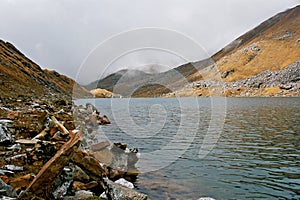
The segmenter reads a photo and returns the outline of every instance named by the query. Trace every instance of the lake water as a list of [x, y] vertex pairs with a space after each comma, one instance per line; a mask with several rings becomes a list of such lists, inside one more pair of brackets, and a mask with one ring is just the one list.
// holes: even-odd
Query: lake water
[[137, 147], [142, 155], [138, 165], [141, 172], [135, 184], [138, 190], [147, 194], [152, 199], [196, 199], [207, 196], [217, 199], [300, 199], [300, 98], [187, 98], [175, 99], [148, 98], [146, 99], [102, 99], [78, 100], [77, 104], [93, 103], [96, 107], [112, 121], [112, 125], [102, 126], [99, 130], [99, 140], [107, 139], [112, 142], [119, 141], [127, 143], [129, 147]]

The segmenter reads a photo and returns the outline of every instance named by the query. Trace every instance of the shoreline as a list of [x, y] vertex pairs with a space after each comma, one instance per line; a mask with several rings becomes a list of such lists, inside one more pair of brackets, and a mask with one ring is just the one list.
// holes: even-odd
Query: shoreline
[[129, 150], [126, 144], [120, 143], [111, 144], [107, 141], [94, 141], [93, 134], [99, 126], [106, 125], [110, 123], [109, 119], [104, 115], [100, 115], [100, 112], [91, 104], [86, 104], [86, 106], [75, 106], [73, 102], [62, 98], [54, 98], [47, 100], [35, 99], [32, 97], [17, 101], [11, 98], [8, 100], [1, 99], [0, 110], [0, 153], [2, 157], [0, 164], [0, 186], [6, 190], [1, 192], [0, 196], [4, 196], [12, 198], [31, 199], [35, 197], [39, 198], [74, 199], [84, 196], [83, 200], [92, 197], [95, 199], [114, 199], [114, 197], [120, 195], [126, 198], [130, 198], [147, 199], [147, 196], [136, 191], [133, 184], [129, 182], [130, 178], [135, 179], [139, 172], [134, 166], [138, 160], [137, 156], [138, 150], [135, 148]]

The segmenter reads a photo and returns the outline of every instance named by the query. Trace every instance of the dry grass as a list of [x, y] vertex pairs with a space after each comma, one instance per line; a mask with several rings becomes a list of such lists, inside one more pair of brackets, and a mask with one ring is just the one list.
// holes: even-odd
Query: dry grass
[[242, 49], [236, 52], [231, 55], [225, 57], [219, 62], [217, 62], [217, 67], [220, 72], [224, 72], [229, 71], [233, 69], [235, 71], [230, 75], [222, 80], [225, 81], [235, 81], [251, 77], [260, 73], [267, 70], [280, 70], [290, 64], [299, 60], [300, 56], [300, 43], [296, 41], [299, 35], [296, 35], [284, 41], [274, 40], [262, 41], [256, 45], [261, 50], [257, 52], [253, 51], [249, 51]]
[[[214, 71], [207, 72], [203, 70], [199, 73], [205, 75], [204, 79], [213, 79], [215, 80], [220, 79], [220, 75], [231, 70], [235, 71], [221, 80], [226, 81], [235, 81], [251, 77], [267, 70], [280, 70], [292, 63], [297, 62], [300, 58], [300, 42], [298, 41], [300, 38], [300, 20], [299, 7], [289, 12], [280, 20], [266, 30], [261, 33], [257, 32], [252, 32], [252, 34], [256, 34], [256, 36], [252, 36], [250, 40], [246, 40], [243, 35], [240, 39], [248, 42], [242, 43], [236, 48], [224, 54], [225, 50], [222, 52], [223, 57], [217, 56], [216, 67], [219, 72], [219, 74]], [[292, 33], [292, 35], [281, 40], [280, 37], [284, 36], [287, 32]], [[195, 74], [193, 78], [197, 79], [198, 74]]]
[[[47, 93], [51, 90], [53, 94], [71, 95], [76, 92], [75, 96], [92, 96], [88, 91], [77, 85], [75, 85], [75, 81], [69, 78], [54, 71], [42, 70], [37, 64], [33, 62], [16, 49], [13, 45], [0, 40], [0, 78], [1, 82], [0, 85], [1, 97], [8, 97], [29, 96], [42, 96]], [[73, 89], [74, 85], [76, 86], [74, 92]]]

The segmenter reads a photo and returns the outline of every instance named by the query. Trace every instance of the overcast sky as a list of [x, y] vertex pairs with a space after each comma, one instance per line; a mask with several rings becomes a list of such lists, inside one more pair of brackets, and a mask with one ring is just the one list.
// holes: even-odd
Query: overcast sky
[[[0, 38], [13, 44], [27, 56], [37, 63], [43, 68], [54, 69], [73, 78], [78, 77], [79, 68], [92, 50], [108, 38], [122, 32], [145, 27], [153, 27], [176, 31], [194, 40], [204, 48], [208, 55], [211, 55], [241, 35], [273, 15], [300, 4], [300, 0], [0, 0]], [[128, 67], [134, 64], [122, 59], [116, 62], [118, 66], [113, 69]], [[166, 60], [170, 59], [173, 61], [163, 61], [169, 65], [177, 65], [181, 61], [165, 56]], [[148, 57], [147, 61], [135, 64], [145, 64], [161, 62]], [[77, 78], [80, 83], [89, 82], [87, 76], [83, 78]], [[98, 64], [101, 65], [101, 60], [97, 60]], [[118, 47], [114, 46], [112, 51]]]

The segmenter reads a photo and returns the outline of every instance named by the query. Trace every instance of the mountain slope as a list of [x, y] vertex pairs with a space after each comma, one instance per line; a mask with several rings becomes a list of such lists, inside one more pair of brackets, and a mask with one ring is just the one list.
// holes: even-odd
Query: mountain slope
[[[260, 74], [268, 70], [276, 71], [277, 70], [282, 70], [291, 64], [300, 60], [300, 5], [278, 14], [262, 23], [252, 30], [241, 36], [211, 57], [213, 58], [193, 63], [188, 63], [166, 72], [158, 74], [136, 76], [130, 79], [124, 77], [126, 74], [115, 73], [99, 81], [96, 87], [102, 87], [111, 91], [118, 89], [118, 93], [124, 96], [136, 96], [141, 97], [160, 96], [171, 92], [181, 91], [182, 96], [198, 95], [198, 92], [194, 92], [195, 88], [191, 87], [191, 83], [206, 80], [226, 82], [234, 82], [247, 79]], [[279, 93], [286, 94], [281, 91], [285, 89], [280, 89]], [[225, 93], [219, 94], [217, 95], [226, 95]], [[211, 95], [207, 92], [206, 96]]]
[[41, 97], [46, 95], [65, 96], [71, 96], [72, 94], [79, 97], [88, 96], [92, 95], [85, 89], [78, 85], [75, 81], [70, 78], [66, 76], [62, 75], [55, 71], [46, 70], [42, 70], [38, 65], [29, 59], [15, 47], [10, 43], [0, 40], [0, 84], [1, 98], [6, 98], [10, 97], [14, 98], [24, 96]]
[[196, 73], [200, 70], [213, 63], [211, 59], [207, 59], [196, 63], [189, 63], [165, 72], [153, 74], [146, 73], [138, 70], [122, 70], [116, 73], [110, 75], [100, 80], [94, 82], [85, 87], [90, 90], [97, 88], [103, 88], [117, 94], [121, 94], [122, 96], [143, 97], [156, 97], [169, 92], [176, 90], [180, 88], [185, 84], [194, 81], [198, 80], [200, 78], [188, 77], [191, 75]]
[[[300, 6], [295, 7], [295, 8], [288, 10], [273, 17], [234, 41], [231, 45], [229, 45], [213, 56], [213, 57], [216, 62], [216, 68], [223, 74], [227, 73], [229, 75], [222, 77], [223, 81], [235, 81], [251, 77], [269, 69], [272, 70], [281, 70], [290, 64], [300, 60]], [[232, 44], [239, 44], [232, 50]], [[229, 74], [228, 72], [233, 72]]]
[[91, 90], [97, 88], [102, 88], [112, 90], [114, 85], [116, 85], [122, 83], [135, 82], [148, 77], [152, 75], [142, 71], [136, 70], [130, 70], [124, 69], [126, 70], [121, 70], [115, 73], [111, 74], [104, 78], [98, 81], [95, 81], [85, 86], [88, 90]]

